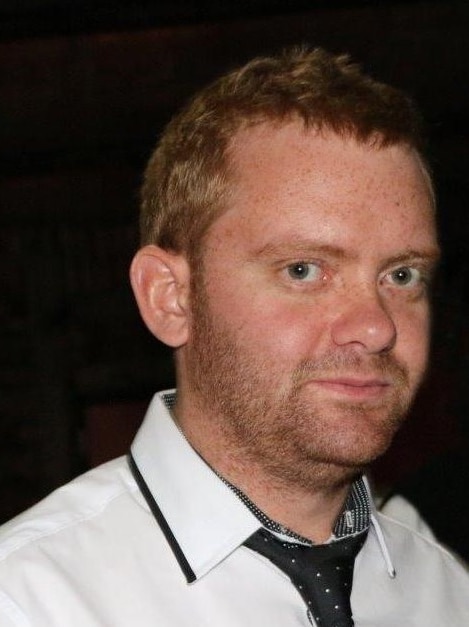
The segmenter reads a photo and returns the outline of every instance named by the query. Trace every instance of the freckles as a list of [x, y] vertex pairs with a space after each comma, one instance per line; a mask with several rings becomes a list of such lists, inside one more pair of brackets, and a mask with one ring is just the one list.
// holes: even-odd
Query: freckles
[[273, 314], [270, 325], [270, 341], [277, 346], [279, 351], [289, 355], [291, 360], [296, 361], [304, 356], [309, 356], [317, 351], [320, 344], [322, 344], [327, 325], [324, 321], [324, 317], [319, 316], [311, 311], [302, 313], [287, 311]]
[[424, 367], [428, 358], [430, 339], [430, 323], [429, 314], [421, 313], [407, 316], [405, 320], [401, 319], [397, 325], [398, 351], [402, 353], [405, 352], [407, 357], [406, 361], [413, 364], [417, 367]]
[[226, 320], [231, 320], [235, 329], [240, 333], [239, 339], [248, 343], [252, 350], [267, 351], [274, 357], [279, 355], [298, 350], [304, 345], [308, 334], [305, 330], [305, 320], [294, 315], [287, 309], [278, 305], [278, 302], [271, 300], [257, 300], [251, 296], [250, 298], [243, 297], [239, 302], [233, 300], [229, 308], [225, 308]]

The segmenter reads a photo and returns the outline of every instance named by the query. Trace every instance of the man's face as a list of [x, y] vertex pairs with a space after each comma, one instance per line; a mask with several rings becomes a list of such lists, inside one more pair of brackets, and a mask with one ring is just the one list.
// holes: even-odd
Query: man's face
[[307, 485], [318, 463], [356, 470], [385, 451], [407, 410], [425, 371], [428, 350], [429, 316], [427, 285], [438, 252], [430, 187], [416, 154], [404, 146], [374, 147], [332, 134], [306, 130], [297, 122], [277, 127], [263, 125], [239, 133], [233, 145], [234, 178], [226, 212], [213, 223], [204, 242], [203, 266], [194, 283], [192, 335], [187, 346], [187, 376], [223, 436], [226, 448], [238, 448], [247, 459], [254, 459], [279, 476]]

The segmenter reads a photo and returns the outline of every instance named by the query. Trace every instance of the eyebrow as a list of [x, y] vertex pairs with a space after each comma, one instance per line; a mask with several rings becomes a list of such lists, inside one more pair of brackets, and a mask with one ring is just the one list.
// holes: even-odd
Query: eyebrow
[[270, 242], [254, 252], [253, 257], [263, 258], [275, 257], [310, 256], [325, 255], [339, 259], [349, 258], [353, 259], [356, 255], [348, 253], [341, 247], [315, 242], [308, 239], [295, 238], [294, 240]]
[[[312, 241], [308, 239], [295, 238], [293, 241], [274, 241], [268, 243], [253, 253], [253, 258], [287, 257], [306, 257], [325, 256], [339, 260], [355, 260], [360, 256], [356, 253], [350, 253], [341, 247]], [[408, 262], [412, 260], [417, 260], [426, 263], [432, 267], [436, 267], [441, 257], [441, 253], [439, 247], [431, 247], [433, 248], [420, 250], [412, 249], [408, 249], [397, 255], [390, 257], [384, 261], [384, 265], [391, 265]]]
[[390, 265], [408, 262], [414, 260], [418, 260], [423, 261], [432, 267], [437, 266], [441, 258], [441, 252], [438, 247], [427, 250], [413, 250], [411, 249], [393, 257], [390, 258], [385, 262]]

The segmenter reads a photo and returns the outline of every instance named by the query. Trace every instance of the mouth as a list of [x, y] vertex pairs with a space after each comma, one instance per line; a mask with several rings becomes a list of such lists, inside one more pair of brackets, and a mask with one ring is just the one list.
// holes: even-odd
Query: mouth
[[358, 400], [377, 399], [387, 394], [391, 387], [391, 381], [380, 378], [339, 377], [331, 377], [333, 378], [313, 379], [308, 383], [322, 390], [330, 392], [339, 396], [344, 396], [349, 398]]

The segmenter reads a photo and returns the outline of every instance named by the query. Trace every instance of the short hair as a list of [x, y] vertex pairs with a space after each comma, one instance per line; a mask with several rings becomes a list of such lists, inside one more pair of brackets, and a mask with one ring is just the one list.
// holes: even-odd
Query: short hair
[[292, 48], [275, 57], [256, 58], [242, 67], [223, 76], [196, 94], [168, 124], [148, 164], [143, 182], [140, 227], [142, 244], [153, 243], [193, 259], [207, 229], [223, 211], [223, 198], [229, 187], [229, 146], [237, 132], [250, 126], [268, 122], [281, 123], [296, 119], [302, 120], [306, 128], [330, 130], [344, 137], [352, 137], [360, 142], [372, 142], [380, 146], [403, 143], [415, 148], [425, 164], [421, 117], [411, 99], [398, 89], [376, 81], [362, 72], [359, 66], [351, 62], [348, 55], [334, 55], [322, 49]]

